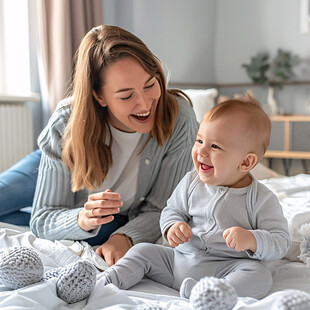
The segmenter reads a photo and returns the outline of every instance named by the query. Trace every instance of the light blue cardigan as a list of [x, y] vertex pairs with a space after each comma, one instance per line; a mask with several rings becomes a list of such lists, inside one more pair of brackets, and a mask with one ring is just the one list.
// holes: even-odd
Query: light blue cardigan
[[[141, 153], [139, 166], [138, 183], [135, 199], [129, 210], [129, 222], [114, 233], [125, 234], [131, 238], [134, 244], [141, 242], [155, 242], [161, 235], [159, 225], [160, 214], [172, 192], [185, 173], [192, 169], [191, 149], [195, 139], [198, 128], [198, 124], [193, 110], [189, 103], [183, 98], [177, 98], [179, 103], [179, 115], [171, 139], [167, 141], [163, 147], [158, 146], [156, 139], [151, 139]], [[93, 231], [87, 232], [80, 228], [77, 223], [77, 217], [88, 197], [88, 190], [82, 190], [75, 193], [71, 192], [71, 173], [61, 160], [62, 142], [64, 131], [71, 113], [71, 99], [64, 99], [50, 118], [49, 123], [39, 136], [38, 144], [42, 152], [30, 226], [33, 233], [38, 237], [53, 240], [67, 239], [76, 240], [81, 240], [93, 237], [98, 233], [99, 227]], [[149, 134], [144, 134], [142, 139], [147, 140]]]

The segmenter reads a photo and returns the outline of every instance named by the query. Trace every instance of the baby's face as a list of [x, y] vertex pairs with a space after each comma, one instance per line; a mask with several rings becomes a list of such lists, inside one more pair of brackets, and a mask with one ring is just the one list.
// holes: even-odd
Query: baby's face
[[238, 168], [243, 161], [247, 153], [246, 134], [238, 123], [237, 119], [220, 118], [212, 121], [202, 122], [198, 131], [196, 141], [192, 149], [192, 156], [195, 168], [200, 177], [201, 181], [212, 186], [221, 186], [238, 187], [238, 181], [245, 175]]

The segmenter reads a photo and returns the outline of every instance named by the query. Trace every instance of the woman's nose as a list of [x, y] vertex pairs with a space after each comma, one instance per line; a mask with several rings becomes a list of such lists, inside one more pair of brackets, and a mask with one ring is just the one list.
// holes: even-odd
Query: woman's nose
[[138, 103], [142, 110], [143, 109], [147, 111], [151, 108], [152, 102], [153, 101], [149, 98], [143, 93], [141, 93], [138, 97]]

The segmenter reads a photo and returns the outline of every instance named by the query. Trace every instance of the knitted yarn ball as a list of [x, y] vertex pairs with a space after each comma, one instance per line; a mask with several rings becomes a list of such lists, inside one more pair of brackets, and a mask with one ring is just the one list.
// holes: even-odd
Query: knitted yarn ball
[[16, 289], [24, 287], [40, 281], [42, 277], [44, 270], [43, 264], [38, 254], [31, 248], [29, 248], [22, 246], [8, 248], [0, 254], [0, 282], [7, 287], [12, 289]]
[[135, 306], [135, 310], [164, 310], [164, 308], [163, 308], [159, 305], [155, 303], [148, 302], [148, 303], [139, 304], [136, 308]]
[[225, 280], [212, 277], [205, 277], [200, 280], [193, 288], [191, 292], [190, 298], [190, 302], [194, 310], [208, 310], [212, 309], [221, 310], [230, 310], [234, 307], [238, 300], [238, 298], [234, 288], [229, 284], [225, 282]]
[[63, 268], [54, 268], [52, 269], [51, 269], [45, 272], [42, 278], [42, 280], [48, 280], [52, 278], [57, 278], [59, 275], [62, 269]]
[[310, 294], [307, 293], [303, 291], [290, 289], [289, 290], [285, 290], [280, 294], [279, 298], [275, 304], [273, 305], [272, 309], [283, 310], [309, 310], [310, 308]]
[[72, 264], [65, 266], [67, 267], [62, 268], [57, 280], [56, 285], [56, 292], [59, 298], [70, 304], [80, 301], [86, 298], [90, 295], [93, 290], [96, 283], [96, 268], [92, 264], [87, 261], [82, 261], [82, 260]]

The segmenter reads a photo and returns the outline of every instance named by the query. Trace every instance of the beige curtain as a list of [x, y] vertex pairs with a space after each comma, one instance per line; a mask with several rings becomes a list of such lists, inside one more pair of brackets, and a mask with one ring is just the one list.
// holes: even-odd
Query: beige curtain
[[103, 19], [102, 0], [38, 0], [38, 9], [40, 36], [40, 50], [42, 55], [42, 59], [44, 71], [45, 82], [48, 95], [48, 104], [51, 112], [53, 112], [58, 102], [64, 97], [69, 85], [70, 80], [73, 67], [73, 56], [80, 43], [83, 35], [93, 27], [103, 23]]

